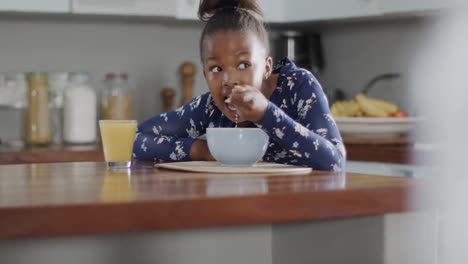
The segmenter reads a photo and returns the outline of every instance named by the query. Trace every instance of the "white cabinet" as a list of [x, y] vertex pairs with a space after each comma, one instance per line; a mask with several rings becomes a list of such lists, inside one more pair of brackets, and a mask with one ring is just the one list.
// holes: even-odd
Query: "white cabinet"
[[0, 2], [0, 11], [4, 11], [6, 12], [10, 11], [19, 12], [34, 12], [57, 13], [66, 13], [70, 12], [70, 0], [4, 0]]
[[158, 0], [72, 0], [72, 13], [85, 14], [101, 14], [120, 15], [153, 16], [171, 17], [175, 16], [176, 10], [176, 1]]
[[287, 2], [293, 2], [295, 1], [273, 0], [259, 0], [259, 4], [264, 16], [266, 22], [278, 23], [285, 22], [285, 12], [284, 8]]
[[[422, 11], [438, 10], [448, 7], [449, 3], [458, 0], [259, 0], [266, 22], [279, 23], [327, 20], [349, 18], [356, 18], [376, 16], [388, 14], [408, 13]], [[197, 12], [200, 0], [82, 0], [0, 0], [0, 12], [33, 12], [56, 13], [100, 14], [138, 16], [172, 17], [183, 20], [198, 20]]]
[[383, 13], [401, 13], [412, 12], [423, 11], [438, 10], [449, 7], [450, 1], [446, 0], [381, 0], [381, 9]]
[[345, 18], [365, 17], [370, 16], [375, 16], [380, 14], [379, 2], [380, 0], [298, 0], [294, 1], [285, 1], [284, 9], [286, 22], [310, 21], [319, 20], [325, 20]]
[[176, 3], [176, 17], [177, 19], [190, 20], [195, 20], [199, 19], [197, 14], [199, 5], [199, 0], [177, 0]]
[[[348, 18], [357, 18], [378, 16], [390, 13], [407, 13], [416, 11], [433, 10], [437, 10], [448, 5], [445, 0], [259, 0], [260, 7], [263, 11], [266, 22], [279, 23], [310, 21], [328, 20]], [[174, 0], [170, 1], [164, 0], [72, 0], [72, 13], [137, 15], [174, 17], [181, 20], [198, 20], [198, 13], [199, 0]], [[59, 1], [57, 0], [47, 0], [50, 1]]]
[[[285, 0], [259, 0], [259, 4], [265, 18], [266, 22], [284, 22], [284, 6]], [[191, 20], [198, 20], [198, 13], [197, 15], [199, 4], [199, 0], [177, 0], [176, 15], [176, 19]]]

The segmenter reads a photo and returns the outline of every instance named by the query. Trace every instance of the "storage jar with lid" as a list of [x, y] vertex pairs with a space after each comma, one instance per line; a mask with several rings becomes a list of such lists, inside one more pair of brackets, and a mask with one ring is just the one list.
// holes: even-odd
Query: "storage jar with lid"
[[69, 83], [64, 92], [64, 118], [63, 123], [64, 129], [63, 138], [66, 143], [75, 144], [88, 144], [96, 142], [97, 133], [97, 100], [95, 88], [90, 84], [90, 75], [87, 73], [76, 72], [78, 73], [71, 73], [69, 77]]
[[63, 111], [64, 91], [68, 84], [68, 72], [54, 72], [49, 74], [49, 93], [50, 97], [49, 100], [50, 120], [52, 131], [52, 144], [63, 144]]
[[107, 73], [102, 94], [101, 110], [103, 119], [122, 120], [129, 120], [133, 118], [132, 107], [132, 100], [131, 89], [128, 83], [128, 74], [124, 73]]
[[26, 145], [46, 145], [50, 143], [51, 139], [51, 133], [49, 125], [48, 91], [48, 79], [46, 73], [27, 73], [28, 89], [28, 106], [26, 115], [25, 138]]

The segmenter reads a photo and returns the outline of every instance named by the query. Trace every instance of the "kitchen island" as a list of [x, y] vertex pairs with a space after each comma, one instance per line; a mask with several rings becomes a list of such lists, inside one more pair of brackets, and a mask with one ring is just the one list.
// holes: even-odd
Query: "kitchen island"
[[[230, 175], [180, 172], [157, 169], [150, 163], [137, 163], [131, 170], [109, 171], [102, 162], [6, 165], [0, 167], [0, 263], [27, 263], [33, 261], [52, 263], [125, 263], [138, 258], [137, 263], [300, 263], [312, 261], [335, 263], [378, 263], [382, 262], [383, 238], [383, 215], [408, 211], [408, 199], [411, 189], [418, 184], [414, 179], [316, 171], [306, 174], [274, 175], [270, 174]], [[339, 249], [341, 254], [332, 254]], [[61, 252], [57, 258], [57, 248]]]

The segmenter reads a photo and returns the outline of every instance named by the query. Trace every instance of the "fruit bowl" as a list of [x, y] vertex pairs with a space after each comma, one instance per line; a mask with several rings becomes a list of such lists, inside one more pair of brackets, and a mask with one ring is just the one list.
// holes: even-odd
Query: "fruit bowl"
[[416, 117], [384, 117], [380, 118], [368, 117], [336, 117], [335, 120], [341, 133], [344, 137], [365, 138], [393, 138], [400, 137], [409, 133], [415, 128], [420, 119]]

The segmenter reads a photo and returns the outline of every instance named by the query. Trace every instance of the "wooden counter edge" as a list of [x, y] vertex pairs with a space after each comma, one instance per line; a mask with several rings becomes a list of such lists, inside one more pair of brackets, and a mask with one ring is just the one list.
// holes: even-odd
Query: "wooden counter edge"
[[81, 162], [100, 161], [104, 161], [104, 156], [103, 152], [101, 148], [97, 148], [95, 149], [84, 149], [80, 150], [64, 149], [57, 149], [33, 151], [29, 150], [25, 150], [8, 152], [0, 152], [0, 165], [24, 164], [37, 163], [45, 163], [68, 162]]
[[22, 239], [56, 237], [83, 235], [98, 235], [133, 232], [147, 232], [151, 231], [245, 225], [285, 223], [349, 218], [403, 212], [408, 210], [408, 201], [411, 185], [402, 183], [391, 186], [384, 186], [375, 188], [297, 193], [280, 193], [264, 195], [238, 196], [162, 201], [141, 201], [122, 203], [71, 205], [65, 205], [45, 207], [30, 207], [6, 208], [0, 209], [0, 239]]

